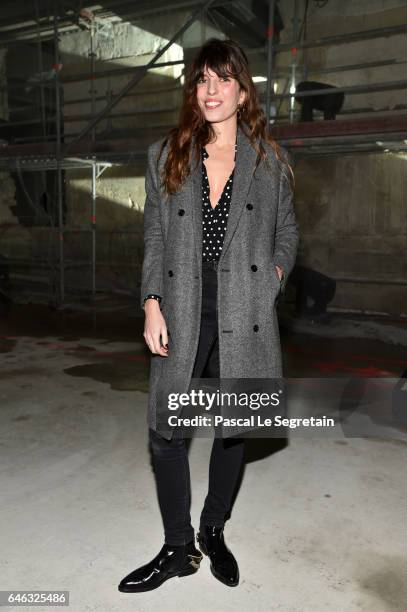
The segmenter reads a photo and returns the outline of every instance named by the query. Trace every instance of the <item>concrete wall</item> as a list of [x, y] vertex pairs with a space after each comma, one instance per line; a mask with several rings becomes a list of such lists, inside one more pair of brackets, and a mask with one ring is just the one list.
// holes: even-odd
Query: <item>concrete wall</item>
[[[407, 158], [394, 153], [375, 154], [301, 157], [296, 155], [296, 207], [300, 223], [301, 235], [299, 262], [337, 279], [337, 293], [331, 306], [338, 309], [407, 314], [407, 264], [405, 254], [407, 250], [407, 217], [405, 213], [405, 196], [407, 185]], [[405, 63], [406, 59], [405, 34], [320, 47], [310, 48], [305, 52], [299, 48], [297, 56], [297, 83], [303, 78], [302, 66], [307, 66], [311, 71], [308, 78], [339, 86], [367, 84], [405, 79]], [[403, 24], [407, 19], [407, 4], [402, 0], [386, 0], [334, 1], [330, 0], [322, 9], [309, 2], [307, 33], [307, 39], [312, 40], [340, 34]], [[405, 89], [346, 96], [343, 111], [395, 109], [405, 103]], [[288, 0], [279, 4], [286, 27], [281, 34], [281, 42], [291, 42], [294, 0]], [[277, 79], [278, 92], [282, 92], [289, 82], [290, 52], [280, 52], [276, 55], [275, 70], [287, 74], [286, 78]], [[334, 67], [395, 59], [395, 65], [335, 72]], [[355, 114], [342, 114], [338, 118], [364, 116], [363, 112]], [[288, 101], [284, 101], [280, 113], [288, 114]], [[299, 18], [303, 17], [304, 3], [298, 2]], [[297, 103], [295, 112], [298, 118], [300, 107]], [[315, 113], [315, 119], [322, 119], [321, 114]]]
[[[132, 130], [150, 125], [169, 125], [176, 121], [180, 97], [179, 80], [182, 70], [182, 64], [152, 69], [130, 93], [119, 102], [112, 113], [113, 117], [99, 122], [95, 131], [99, 136], [107, 129], [127, 134]], [[148, 63], [159, 49], [169, 40], [166, 36], [154, 32], [164, 31], [168, 37], [169, 26], [162, 18], [154, 21], [155, 31], [122, 23], [108, 24], [98, 24], [93, 39], [93, 47], [95, 55], [95, 74], [100, 73], [106, 70], [112, 71], [127, 67], [133, 68]], [[91, 45], [91, 36], [89, 31], [83, 31], [64, 37], [60, 45], [62, 63], [64, 64], [64, 77], [72, 77], [81, 74], [91, 74], [91, 65], [89, 56]], [[71, 122], [72, 117], [91, 113], [90, 91], [91, 87], [90, 79], [67, 84], [64, 88], [64, 100], [65, 134], [76, 133], [85, 127], [89, 120]], [[125, 75], [112, 75], [94, 79], [95, 103], [95, 113], [99, 112], [129, 81], [133, 76], [131, 71]], [[161, 58], [160, 62], [183, 60], [183, 48], [174, 43]], [[175, 12], [171, 28], [180, 27], [182, 22], [181, 16]], [[70, 102], [87, 98], [87, 102], [73, 103]], [[130, 117], [129, 113], [140, 113]]]
[[[140, 277], [143, 252], [143, 210], [145, 198], [144, 183], [144, 165], [119, 165], [107, 168], [96, 182], [96, 247], [97, 287], [114, 287], [118, 289], [137, 291]], [[92, 205], [91, 189], [90, 170], [66, 171], [67, 225], [71, 230], [66, 236], [65, 242], [67, 257], [73, 260], [91, 261], [91, 233], [75, 230], [81, 228], [90, 230]], [[89, 286], [89, 274], [82, 279], [71, 270], [69, 277], [74, 285]]]
[[9, 115], [8, 110], [8, 99], [7, 92], [3, 90], [7, 86], [6, 71], [6, 62], [7, 48], [0, 48], [0, 87], [3, 91], [0, 91], [0, 119], [7, 120]]
[[390, 154], [366, 154], [337, 157], [316, 157], [300, 159], [295, 168], [296, 184], [296, 208], [301, 230], [301, 242], [299, 262], [331, 277], [337, 279], [337, 293], [331, 306], [342, 309], [352, 309], [399, 314], [407, 314], [407, 219], [406, 211], [407, 171], [407, 158], [400, 155]]

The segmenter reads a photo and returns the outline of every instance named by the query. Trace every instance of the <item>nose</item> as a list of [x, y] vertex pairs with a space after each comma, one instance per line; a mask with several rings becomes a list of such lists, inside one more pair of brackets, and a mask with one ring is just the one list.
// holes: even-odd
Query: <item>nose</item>
[[208, 87], [207, 92], [208, 90], [208, 95], [213, 95], [215, 94], [217, 89], [216, 84], [216, 80], [211, 78], [209, 78], [207, 82], [208, 83]]

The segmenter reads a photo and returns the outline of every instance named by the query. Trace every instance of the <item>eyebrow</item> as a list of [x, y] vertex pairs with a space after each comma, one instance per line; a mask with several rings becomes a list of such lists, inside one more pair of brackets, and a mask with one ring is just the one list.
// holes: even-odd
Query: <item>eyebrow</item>
[[[216, 76], [220, 78], [228, 77], [232, 78], [232, 75], [226, 72], [223, 74], [217, 75], [219, 74], [215, 73]], [[206, 72], [201, 71], [203, 72], [200, 73], [200, 77], [205, 76], [211, 76]]]

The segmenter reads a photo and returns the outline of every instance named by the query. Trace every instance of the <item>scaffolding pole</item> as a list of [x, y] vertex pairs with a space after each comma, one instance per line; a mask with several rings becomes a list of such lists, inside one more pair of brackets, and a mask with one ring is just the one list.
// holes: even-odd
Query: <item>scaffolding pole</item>
[[[95, 115], [95, 93], [96, 95], [95, 86], [95, 54], [94, 50], [95, 42], [95, 21], [92, 14], [92, 19], [90, 27], [90, 73], [91, 71], [90, 77], [91, 87], [90, 91], [91, 97], [91, 113], [92, 119]], [[96, 136], [95, 128], [94, 126], [91, 132], [92, 140], [94, 143]]]
[[54, 5], [54, 56], [55, 78], [56, 125], [56, 145], [55, 149], [56, 153], [57, 191], [59, 240], [59, 269], [60, 273], [59, 284], [59, 293], [58, 300], [59, 304], [63, 304], [65, 297], [64, 253], [64, 238], [63, 215], [63, 193], [61, 155], [61, 97], [59, 73], [59, 52], [58, 29], [58, 21], [59, 17], [58, 10], [58, 1], [55, 0]]
[[[45, 141], [47, 137], [46, 108], [44, 85], [42, 78], [39, 89], [40, 105], [41, 115], [42, 137], [43, 141]], [[38, 55], [38, 69], [40, 74], [44, 73], [43, 72], [43, 68], [42, 45], [39, 28], [40, 28], [40, 15], [38, 3], [38, 0], [35, 0], [35, 12], [38, 29], [37, 51]], [[47, 185], [47, 181], [45, 172], [41, 172], [41, 179], [44, 193], [48, 193]]]
[[293, 40], [290, 51], [291, 53], [291, 67], [290, 90], [290, 108], [289, 115], [291, 124], [294, 123], [295, 117], [295, 102], [296, 82], [297, 60], [298, 42], [299, 44], [298, 36], [299, 32], [298, 21], [299, 23], [298, 14], [298, 0], [294, 0], [293, 15], [292, 22], [293, 36]]
[[95, 298], [96, 290], [96, 184], [97, 164], [95, 160], [92, 166], [92, 207], [91, 218], [92, 240], [92, 244], [91, 279], [92, 285], [91, 289], [92, 293], [92, 297]]
[[266, 110], [267, 130], [269, 131], [270, 127], [271, 113], [272, 78], [274, 53], [273, 45], [274, 41], [274, 22], [275, 0], [269, 0], [268, 26], [267, 31], [267, 71], [266, 106]]
[[[91, 291], [93, 299], [95, 299], [96, 291], [96, 185], [97, 165], [95, 160], [92, 166], [92, 207], [91, 218], [92, 240], [91, 280]], [[95, 115], [95, 54], [94, 50], [95, 34], [95, 21], [93, 15], [90, 26], [90, 67], [91, 73], [90, 77], [91, 87], [90, 91], [91, 97], [91, 115], [93, 119]], [[91, 137], [93, 143], [96, 139], [96, 130], [94, 126], [91, 131]]]
[[91, 222], [92, 244], [91, 276], [91, 289], [92, 297], [95, 298], [96, 292], [96, 219], [97, 179], [100, 177], [107, 167], [112, 167], [111, 163], [99, 163], [95, 157], [92, 162], [92, 199]]

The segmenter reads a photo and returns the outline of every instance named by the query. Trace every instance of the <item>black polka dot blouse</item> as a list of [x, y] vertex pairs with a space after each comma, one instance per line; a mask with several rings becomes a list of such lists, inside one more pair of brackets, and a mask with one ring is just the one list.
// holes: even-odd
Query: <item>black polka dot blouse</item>
[[[214, 209], [210, 202], [210, 188], [206, 168], [204, 161], [209, 155], [205, 147], [201, 147], [201, 154], [202, 190], [202, 231], [203, 238], [202, 251], [202, 261], [208, 261], [219, 260], [223, 245], [224, 238], [226, 231], [232, 193], [234, 173], [234, 168], [224, 186], [222, 193]], [[161, 296], [154, 294], [149, 294], [144, 299], [144, 303], [148, 298], [152, 298], [161, 301]], [[237, 141], [236, 140], [234, 160], [236, 161]]]
[[[215, 208], [212, 208], [210, 201], [210, 190], [208, 177], [204, 160], [209, 157], [205, 147], [202, 147], [202, 226], [203, 232], [202, 261], [209, 261], [218, 260], [221, 253], [227, 225], [233, 185], [234, 168], [225, 184], [224, 188]], [[237, 144], [236, 142], [234, 159], [236, 162], [236, 154]]]

